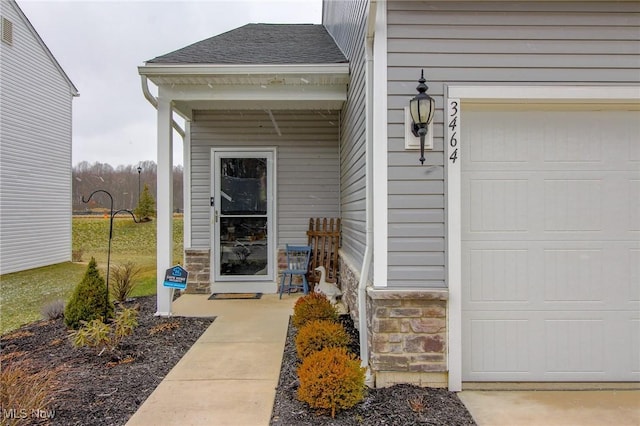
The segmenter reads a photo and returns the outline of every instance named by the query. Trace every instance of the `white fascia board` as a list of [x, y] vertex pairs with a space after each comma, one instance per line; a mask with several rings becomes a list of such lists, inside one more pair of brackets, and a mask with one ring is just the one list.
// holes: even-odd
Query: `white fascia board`
[[575, 103], [596, 102], [608, 101], [613, 102], [625, 102], [640, 103], [640, 86], [574, 86], [449, 86], [449, 98], [458, 98], [466, 102], [520, 102], [524, 100], [531, 101], [563, 101]]
[[149, 64], [138, 67], [139, 74], [149, 76], [149, 77], [163, 75], [167, 76], [174, 75], [199, 75], [204, 76], [209, 75], [213, 76], [220, 75], [237, 75], [258, 74], [267, 75], [276, 74], [280, 75], [293, 74], [344, 74], [348, 75], [349, 71], [349, 63], [341, 63], [339, 64], [250, 64], [245, 65], [231, 64], [218, 64], [214, 65], [198, 64]]
[[299, 86], [275, 85], [225, 85], [215, 86], [203, 89], [202, 85], [177, 85], [173, 87], [162, 86], [162, 94], [168, 98], [177, 101], [221, 101], [226, 100], [245, 101], [273, 101], [302, 99], [310, 101], [326, 101], [331, 100], [346, 101], [346, 87], [342, 85], [318, 85], [304, 86], [304, 90]]
[[344, 100], [313, 100], [311, 101], [300, 99], [286, 100], [262, 100], [258, 101], [252, 100], [228, 100], [206, 101], [174, 101], [174, 110], [182, 115], [192, 114], [195, 110], [227, 110], [231, 109], [252, 110], [261, 110], [268, 109], [277, 110], [281, 109], [296, 110], [308, 110], [312, 109], [321, 110], [340, 110], [344, 104]]

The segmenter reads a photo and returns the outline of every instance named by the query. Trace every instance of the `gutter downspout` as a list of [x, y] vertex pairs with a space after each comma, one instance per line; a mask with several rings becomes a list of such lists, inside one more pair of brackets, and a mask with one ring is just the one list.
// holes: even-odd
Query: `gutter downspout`
[[[145, 75], [141, 75], [141, 81], [142, 89], [144, 96], [153, 107], [157, 110], [158, 106], [158, 101], [151, 93], [148, 86], [148, 80]], [[172, 127], [184, 140], [185, 132], [176, 121], [172, 117], [171, 122]]]
[[366, 368], [365, 383], [370, 387], [375, 387], [375, 381], [369, 367], [369, 351], [367, 311], [367, 287], [373, 254], [372, 250], [373, 222], [373, 103], [373, 43], [375, 32], [375, 24], [377, 8], [376, 0], [371, 0], [369, 4], [367, 31], [365, 43], [365, 58], [366, 66], [365, 70], [366, 100], [366, 179], [365, 183], [366, 201], [366, 219], [365, 250], [358, 288], [359, 337], [361, 366]]

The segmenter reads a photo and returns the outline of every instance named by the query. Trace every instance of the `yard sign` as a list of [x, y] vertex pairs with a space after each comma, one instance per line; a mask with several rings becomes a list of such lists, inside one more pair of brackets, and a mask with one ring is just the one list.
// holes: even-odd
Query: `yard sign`
[[187, 286], [187, 282], [188, 272], [183, 268], [179, 264], [173, 267], [166, 270], [164, 282], [164, 287], [175, 289], [185, 290]]

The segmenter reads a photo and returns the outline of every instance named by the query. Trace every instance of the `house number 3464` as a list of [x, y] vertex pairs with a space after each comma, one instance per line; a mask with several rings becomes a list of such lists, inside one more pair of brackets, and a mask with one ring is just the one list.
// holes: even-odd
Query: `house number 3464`
[[455, 164], [458, 159], [459, 154], [458, 139], [460, 121], [459, 114], [459, 99], [450, 99], [448, 107], [448, 156], [452, 164]]

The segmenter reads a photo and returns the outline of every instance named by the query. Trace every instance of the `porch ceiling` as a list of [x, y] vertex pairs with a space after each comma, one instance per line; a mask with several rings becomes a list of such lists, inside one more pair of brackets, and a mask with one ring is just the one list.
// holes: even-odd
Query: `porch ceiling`
[[160, 65], [148, 64], [139, 68], [139, 73], [158, 86], [158, 96], [172, 101], [175, 110], [185, 117], [191, 117], [194, 110], [245, 109], [316, 109], [331, 110], [340, 109], [346, 100], [347, 86], [349, 79], [349, 64], [235, 65]]

